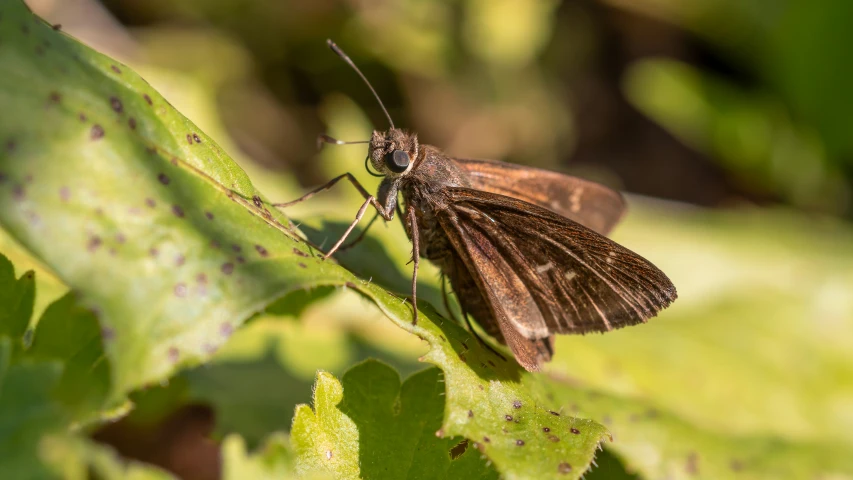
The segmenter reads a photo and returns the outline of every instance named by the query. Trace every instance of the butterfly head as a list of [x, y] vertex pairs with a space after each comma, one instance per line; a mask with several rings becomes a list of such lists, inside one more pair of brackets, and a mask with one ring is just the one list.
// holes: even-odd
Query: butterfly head
[[419, 147], [417, 135], [408, 133], [396, 128], [392, 128], [384, 132], [374, 131], [369, 144], [368, 157], [373, 168], [379, 173], [387, 177], [402, 177], [411, 171], [418, 157]]

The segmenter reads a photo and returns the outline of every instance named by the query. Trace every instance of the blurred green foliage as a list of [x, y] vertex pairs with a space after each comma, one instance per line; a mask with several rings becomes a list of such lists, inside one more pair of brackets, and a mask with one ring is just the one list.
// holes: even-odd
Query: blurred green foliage
[[[442, 373], [435, 368], [419, 372], [402, 383], [393, 368], [371, 359], [350, 369], [341, 381], [324, 372], [318, 373], [314, 396], [313, 410], [305, 404], [297, 408], [292, 432], [294, 448], [298, 456], [297, 472], [327, 472], [335, 478], [447, 478], [498, 479], [497, 473], [475, 448], [467, 448], [467, 443], [454, 454], [448, 454], [466, 439], [456, 436], [433, 441], [440, 429], [444, 406]], [[528, 457], [535, 462], [542, 462], [542, 455]]]
[[[325, 49], [325, 38], [332, 37], [353, 56], [386, 101], [397, 124], [419, 131], [422, 140], [459, 155], [497, 158], [584, 174], [636, 192], [705, 205], [741, 207], [715, 213], [679, 204], [636, 201], [616, 239], [657, 263], [679, 286], [680, 301], [650, 324], [601, 336], [560, 338], [549, 373], [526, 379], [520, 388], [548, 408], [603, 423], [614, 436], [589, 478], [851, 478], [853, 309], [850, 225], [820, 215], [850, 217], [853, 143], [849, 134], [851, 64], [843, 47], [851, 43], [850, 2], [698, 0], [459, 1], [362, 2], [104, 0], [119, 24], [68, 15], [79, 8], [104, 13], [96, 2], [27, 2], [65, 30], [132, 65], [157, 91], [137, 80], [100, 80], [107, 58], [84, 67], [60, 88], [67, 105], [88, 109], [90, 120], [114, 121], [106, 90], [115, 89], [125, 106], [139, 106], [124, 97], [143, 90], [160, 103], [158, 92], [199, 127], [204, 151], [185, 157], [207, 168], [211, 157], [233, 176], [217, 180], [278, 201], [295, 198], [304, 186], [350, 170], [372, 190], [377, 181], [364, 173], [360, 147], [329, 147], [317, 156], [314, 138], [322, 131], [344, 139], [361, 139], [386, 123], [369, 92], [348, 67]], [[89, 467], [105, 478], [161, 478], [151, 467], [117, 462], [115, 451], [67, 434], [71, 425], [87, 431], [118, 412], [103, 403], [106, 367], [125, 382], [135, 408], [120, 426], [132, 433], [161, 423], [183, 406], [201, 403], [214, 408], [225, 478], [283, 478], [310, 455], [294, 459], [286, 435], [297, 403], [304, 420], [319, 410], [345, 421], [348, 412], [330, 399], [311, 397], [315, 371], [324, 369], [324, 386], [346, 385], [350, 366], [367, 357], [380, 357], [405, 377], [421, 368], [416, 361], [430, 350], [348, 287], [295, 292], [253, 317], [212, 355], [197, 337], [198, 359], [171, 364], [168, 345], [146, 351], [157, 359], [140, 363], [115, 346], [82, 385], [86, 363], [98, 357], [100, 336], [91, 337], [82, 352], [64, 351], [70, 345], [37, 339], [60, 338], [63, 321], [92, 326], [93, 317], [64, 295], [68, 289], [109, 270], [106, 288], [136, 291], [113, 280], [141, 266], [156, 279], [150, 299], [163, 298], [180, 278], [137, 255], [125, 253], [90, 263], [69, 261], [83, 257], [80, 225], [111, 228], [129, 219], [118, 210], [69, 212], [54, 194], [46, 220], [67, 229], [62, 242], [34, 233], [18, 244], [32, 226], [26, 208], [5, 203], [17, 241], [2, 233], [0, 248], [20, 270], [37, 270], [34, 308], [26, 277], [0, 291], [23, 308], [0, 312], [4, 352], [21, 351], [30, 318], [54, 318], [31, 339], [39, 358], [0, 361], [0, 421], [18, 448], [9, 468], [40, 469], [36, 454], [68, 478], [80, 478]], [[112, 199], [153, 187], [133, 174], [117, 183], [108, 171], [76, 171], [110, 157], [113, 167], [168, 164], [169, 156], [139, 161], [144, 146], [134, 137], [114, 139], [110, 128], [102, 151], [78, 164], [65, 159], [86, 148], [86, 139], [64, 134], [62, 144], [40, 144], [45, 164], [35, 174], [52, 173], [55, 193], [67, 182], [89, 180], [93, 191], [110, 183]], [[28, 75], [20, 67], [52, 50], [31, 35], [26, 54], [9, 55], [9, 43], [0, 38], [1, 104], [29, 116], [4, 116], [2, 135], [23, 132], [20, 120], [38, 121], [37, 138], [54, 138], [48, 130], [71, 122], [25, 93], [42, 89], [43, 63]], [[362, 278], [397, 293], [407, 293], [409, 244], [397, 223], [376, 227], [361, 246], [339, 256], [341, 264]], [[288, 212], [316, 243], [330, 242], [350, 220], [360, 197], [342, 186]], [[246, 214], [188, 176], [174, 179], [220, 219], [234, 217], [228, 236], [240, 240], [258, 234]], [[188, 121], [171, 110], [137, 120], [155, 145], [181, 145]], [[107, 292], [119, 323], [100, 319], [109, 328], [138, 328], [132, 318], [150, 321], [148, 313]], [[470, 439], [482, 433], [465, 425], [468, 410], [448, 394], [442, 420]], [[419, 291], [428, 303], [441, 307], [434, 268], [423, 267]], [[175, 230], [167, 210], [159, 221], [138, 225], [142, 239]], [[197, 312], [202, 323], [174, 323], [189, 331], [203, 331], [210, 315]], [[241, 289], [225, 294], [225, 304], [250, 301]], [[2, 415], [10, 410], [32, 412], [23, 431], [16, 417]], [[269, 297], [234, 318], [238, 322], [269, 304]], [[192, 267], [209, 261], [206, 253], [183, 259]], [[358, 457], [350, 441], [335, 460]], [[178, 333], [170, 328], [150, 340], [153, 345]], [[453, 393], [477, 384], [464, 375]], [[781, 205], [788, 208], [743, 208], [746, 203]], [[56, 65], [77, 68], [67, 57], [56, 57]], [[83, 327], [64, 338], [93, 332]], [[12, 159], [7, 137], [3, 159]], [[0, 18], [0, 35], [11, 26]]]
[[[846, 21], [853, 13], [847, 0], [811, 1], [713, 0], [568, 0], [564, 1], [498, 0], [365, 2], [354, 0], [329, 0], [321, 2], [220, 1], [186, 0], [181, 2], [105, 0], [105, 5], [141, 39], [147, 62], [179, 69], [213, 80], [224, 119], [240, 144], [268, 166], [289, 167], [307, 184], [319, 181], [312, 140], [324, 127], [317, 108], [331, 92], [344, 92], [369, 112], [377, 128], [386, 124], [372, 98], [345, 64], [324, 50], [324, 38], [333, 38], [354, 57], [388, 104], [397, 122], [421, 133], [422, 138], [461, 156], [487, 157], [590, 173], [642, 193], [715, 205], [745, 200], [778, 203], [850, 217], [853, 212], [853, 142], [847, 132], [853, 95], [846, 86], [853, 69], [843, 46], [853, 41]], [[229, 65], [227, 70], [213, 68], [203, 60], [213, 53]], [[650, 121], [636, 118], [635, 107], [674, 136], [660, 135]], [[700, 153], [677, 147], [678, 141]]]

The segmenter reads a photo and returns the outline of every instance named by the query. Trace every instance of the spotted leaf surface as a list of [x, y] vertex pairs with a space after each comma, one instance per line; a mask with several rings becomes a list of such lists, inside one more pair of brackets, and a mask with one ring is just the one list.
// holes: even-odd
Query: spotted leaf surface
[[818, 478], [853, 479], [853, 461], [846, 446], [823, 441], [804, 442], [763, 435], [736, 434], [701, 428], [641, 400], [604, 394], [563, 384], [554, 389], [556, 397], [562, 402], [574, 406], [577, 414], [594, 418], [603, 418], [614, 437], [614, 442], [608, 445], [630, 468], [648, 479], [671, 479], [676, 480], [737, 478], [752, 479], [795, 479]]
[[[853, 478], [853, 465], [845, 461], [853, 443], [851, 429], [853, 414], [853, 308], [848, 291], [853, 290], [852, 230], [843, 222], [825, 221], [766, 210], [733, 212], [677, 211], [651, 216], [636, 208], [616, 237], [638, 248], [672, 277], [683, 299], [650, 324], [599, 336], [557, 338], [557, 355], [549, 370], [555, 379], [571, 378], [575, 385], [613, 398], [612, 402], [579, 395], [561, 404], [569, 411], [602, 422], [613, 432], [615, 441], [608, 444], [630, 468], [648, 473], [648, 478], [687, 478], [686, 459], [698, 457], [697, 478], [814, 478], [804, 475], [807, 469], [824, 474], [824, 478]], [[808, 468], [790, 468], [794, 459]]]
[[[594, 422], [569, 419], [536, 406], [520, 387], [496, 392], [499, 399], [510, 399], [502, 409], [499, 401], [490, 401], [481, 388], [487, 382], [470, 379], [472, 390], [466, 392], [457, 371], [446, 375], [436, 368], [417, 373], [401, 384], [398, 374], [391, 368], [376, 361], [369, 361], [355, 367], [345, 374], [341, 382], [325, 372], [318, 375], [313, 408], [302, 406], [297, 408], [293, 434], [299, 469], [304, 471], [325, 470], [341, 478], [497, 478], [495, 472], [480, 460], [482, 454], [486, 454], [506, 478], [578, 478], [585, 471], [604, 430]], [[465, 402], [456, 391], [475, 401], [470, 404]], [[442, 412], [448, 413], [450, 418], [442, 422]]]
[[442, 375], [439, 369], [433, 368], [416, 373], [403, 383], [394, 369], [377, 361], [368, 361], [354, 367], [345, 374], [341, 382], [325, 372], [318, 375], [313, 410], [307, 406], [299, 407], [294, 421], [293, 442], [297, 449], [300, 471], [326, 471], [338, 478], [455, 478], [478, 479], [497, 478], [497, 473], [487, 465], [484, 457], [460, 437], [442, 438], [435, 436], [441, 425], [444, 406]]
[[240, 168], [205, 135], [129, 68], [89, 49], [31, 15], [21, 2], [0, 3], [0, 109], [15, 114], [0, 116], [0, 225], [56, 273], [99, 320], [104, 351], [110, 366], [110, 391], [114, 399], [133, 389], [169, 378], [180, 366], [198, 363], [210, 357], [246, 318], [291, 291], [323, 285], [334, 285], [356, 290], [373, 300], [397, 325], [429, 342], [433, 350], [424, 358], [443, 369], [447, 394], [440, 436], [464, 436], [477, 444], [498, 470], [511, 478], [577, 477], [586, 469], [606, 431], [598, 423], [551, 414], [525, 386], [518, 368], [479, 347], [469, 334], [425, 306], [419, 325], [412, 325], [411, 307], [383, 289], [358, 278], [332, 262], [324, 262], [293, 234], [285, 217], [271, 209]]
[[[0, 120], [0, 225], [53, 269], [64, 282], [79, 291], [83, 303], [98, 316], [113, 369], [113, 392], [117, 394], [167, 377], [178, 363], [197, 362], [213, 353], [246, 317], [286, 291], [310, 255], [284, 232], [289, 232], [263, 202], [242, 171], [216, 145], [127, 67], [92, 51], [31, 15], [19, 1], [0, 4], [0, 107], [5, 113]], [[274, 281], [262, 272], [273, 269], [281, 272]]]

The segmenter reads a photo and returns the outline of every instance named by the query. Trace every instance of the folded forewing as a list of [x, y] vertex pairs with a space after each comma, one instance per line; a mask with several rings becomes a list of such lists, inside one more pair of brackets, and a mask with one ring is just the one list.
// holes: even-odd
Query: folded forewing
[[[541, 338], [546, 333], [583, 333], [608, 330], [644, 322], [676, 299], [675, 287], [663, 272], [642, 257], [599, 234], [550, 210], [512, 198], [464, 188], [451, 188], [446, 191], [455, 229], [463, 233], [460, 247], [469, 252], [471, 268], [488, 281], [492, 290], [508, 303], [505, 316], [520, 333], [528, 338]], [[498, 273], [508, 269], [512, 274]]]
[[504, 258], [494, 241], [478, 223], [469, 219], [460, 222], [459, 217], [452, 212], [446, 210], [439, 218], [442, 225], [455, 249], [488, 305], [504, 339], [521, 365], [528, 370], [537, 371], [541, 363], [550, 360], [552, 351], [549, 330], [533, 296], [508, 260]]
[[507, 196], [535, 204], [553, 211], [601, 234], [606, 235], [620, 219], [625, 209], [624, 199], [618, 192], [597, 183], [555, 172], [490, 160], [458, 159], [452, 159], [468, 176], [474, 189]]

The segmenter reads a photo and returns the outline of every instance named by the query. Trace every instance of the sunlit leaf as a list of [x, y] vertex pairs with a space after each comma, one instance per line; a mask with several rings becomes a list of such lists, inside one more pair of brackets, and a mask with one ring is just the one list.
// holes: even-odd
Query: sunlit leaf
[[[289, 439], [282, 435], [276, 435], [269, 437], [258, 451], [249, 454], [242, 436], [230, 435], [222, 442], [223, 472], [222, 479], [227, 480], [258, 479], [282, 480], [292, 478], [296, 478], [292, 462]], [[314, 478], [318, 480], [324, 477], [308, 475], [302, 478]]]
[[[446, 368], [454, 375], [442, 374], [437, 368], [416, 373], [401, 384], [398, 374], [391, 368], [375, 361], [368, 361], [350, 369], [341, 382], [325, 372], [318, 375], [313, 407], [301, 406], [297, 409], [293, 432], [298, 470], [325, 470], [340, 478], [396, 478], [414, 476], [418, 478], [493, 478], [494, 472], [478, 459], [481, 452], [487, 454], [507, 478], [579, 478], [588, 465], [592, 454], [602, 439], [603, 429], [593, 422], [565, 418], [528, 402], [530, 394], [510, 382], [472, 380], [472, 390], [466, 392], [451, 378], [460, 379], [453, 367]], [[485, 384], [492, 388], [490, 397], [501, 396], [507, 401], [503, 409], [480, 393]], [[461, 445], [460, 433], [473, 440]], [[442, 412], [451, 420], [441, 423]], [[450, 395], [444, 396], [445, 384]]]
[[[837, 221], [819, 221], [767, 210], [718, 213], [691, 210], [654, 216], [654, 229], [647, 227], [653, 218], [636, 210], [616, 236], [621, 241], [636, 248], [667, 272], [679, 288], [680, 300], [649, 324], [602, 335], [558, 338], [555, 357], [549, 371], [562, 392], [566, 390], [565, 379], [572, 380], [571, 394], [562, 395], [563, 410], [606, 423], [614, 435], [614, 443], [607, 443], [627, 464], [655, 479], [683, 473], [689, 455], [698, 456], [702, 478], [725, 478], [732, 462], [750, 478], [801, 478], [809, 470], [853, 478], [853, 466], [846, 461], [853, 439], [850, 429], [853, 407], [853, 305], [847, 292], [853, 290], [853, 265], [850, 247], [853, 231]], [[794, 460], [807, 468], [792, 468]]]
[[[481, 445], [483, 453], [508, 477], [557, 475], [566, 470], [577, 477], [586, 469], [606, 431], [597, 423], [551, 414], [521, 380], [528, 377], [517, 366], [483, 349], [463, 329], [444, 320], [425, 305], [419, 325], [412, 325], [410, 306], [376, 285], [362, 280], [335, 264], [321, 259], [293, 234], [283, 215], [273, 211], [229, 157], [130, 69], [84, 47], [31, 16], [19, 2], [2, 3], [0, 30], [0, 108], [16, 115], [0, 117], [0, 135], [10, 147], [0, 151], [1, 195], [11, 200], [0, 204], [0, 222], [18, 241], [49, 265], [99, 319], [114, 399], [133, 389], [166, 379], [181, 366], [196, 364], [210, 357], [245, 319], [289, 292], [324, 285], [344, 286], [368, 296], [399, 326], [427, 341], [432, 348], [424, 359], [442, 367], [447, 387], [447, 406], [441, 428], [442, 436], [465, 436]], [[578, 428], [581, 434], [565, 433]]]
[[629, 467], [647, 479], [719, 479], [723, 478], [778, 479], [822, 478], [845, 479], [853, 478], [853, 464], [848, 447], [826, 442], [793, 442], [780, 437], [744, 435], [711, 429], [702, 429], [638, 399], [601, 394], [563, 384], [554, 389], [556, 397], [567, 405], [572, 405], [578, 414], [604, 420], [615, 438], [607, 447], [620, 456]]
[[[261, 241], [281, 238], [285, 229], [262, 202], [242, 171], [207, 138], [132, 71], [80, 45], [29, 14], [19, 2], [3, 2], [0, 29], [0, 58], [4, 73], [0, 82], [0, 103], [5, 111], [19, 114], [0, 118], [0, 134], [6, 148], [0, 150], [0, 194], [9, 199], [0, 207], [0, 222], [13, 236], [52, 267], [63, 280], [83, 293], [83, 302], [98, 313], [105, 334], [107, 354], [113, 365], [114, 391], [121, 392], [166, 377], [178, 362], [193, 362], [210, 355], [246, 316], [287, 291], [256, 279], [275, 253]], [[295, 243], [291, 241], [286, 251], [292, 260]], [[301, 268], [293, 261], [289, 270]]]
[[442, 394], [444, 389], [439, 369], [430, 369], [415, 374], [403, 383], [394, 369], [375, 361], [368, 361], [350, 369], [341, 382], [325, 372], [318, 375], [314, 398], [314, 410], [306, 406], [298, 407], [292, 434], [297, 454], [298, 467], [302, 471], [326, 471], [338, 478], [497, 478], [496, 472], [488, 467], [477, 451], [465, 444], [455, 452], [463, 438], [437, 438], [436, 431], [440, 428], [444, 404]]

